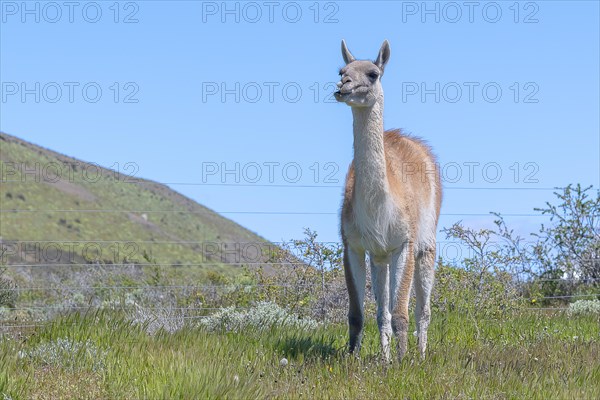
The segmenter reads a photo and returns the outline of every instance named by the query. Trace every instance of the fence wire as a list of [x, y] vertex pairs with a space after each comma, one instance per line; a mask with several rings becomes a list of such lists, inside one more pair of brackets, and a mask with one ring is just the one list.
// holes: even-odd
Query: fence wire
[[[126, 293], [134, 291], [162, 296], [171, 295], [177, 291], [200, 291], [204, 290], [225, 291], [255, 290], [270, 288], [284, 288], [288, 290], [313, 288], [325, 294], [325, 284], [249, 284], [148, 285], [144, 286], [128, 285], [38, 285], [7, 287], [0, 290], [6, 292], [12, 292], [24, 297], [31, 297], [40, 292], [56, 292], [56, 296], [62, 295], [62, 300], [67, 300], [64, 293], [72, 294], [80, 292], [103, 291]], [[81, 263], [11, 263], [0, 265], [3, 268], [29, 268], [33, 269], [89, 267], [110, 270], [124, 268], [168, 267], [243, 266], [251, 267], [306, 266], [305, 262], [232, 262], [204, 261], [194, 262], [158, 263], [154, 262], [125, 264]], [[44, 304], [20, 302], [7, 309], [16, 312], [35, 312], [50, 313], [73, 312], [90, 313], [106, 310], [130, 311], [138, 306], [126, 305], [119, 301], [102, 305], [102, 298], [97, 294], [81, 295], [88, 301], [89, 305], [62, 303], [64, 304]], [[95, 213], [99, 214], [118, 213], [143, 214], [214, 214], [213, 210], [165, 209], [151, 210], [121, 209], [0, 209], [0, 217], [19, 216], [24, 214], [41, 213]], [[184, 306], [142, 306], [145, 311], [163, 314], [159, 318], [179, 320], [197, 320], [206, 318], [221, 307], [196, 305]], [[137, 241], [101, 240], [95, 241], [57, 240], [16, 240], [9, 243], [35, 243], [58, 244], [62, 243], [149, 244], [193, 245], [205, 243], [205, 241]], [[340, 211], [240, 210], [224, 210], [216, 212], [223, 215], [251, 215], [300, 216], [308, 215], [323, 216], [338, 216]], [[236, 186], [284, 188], [282, 187], [340, 189], [343, 185], [251, 184], [205, 183], [190, 182], [164, 182], [163, 185], [200, 186]], [[497, 191], [553, 191], [561, 188], [556, 187], [474, 187], [446, 186], [444, 190]], [[52, 324], [52, 320], [26, 322], [14, 321], [5, 321], [0, 317], [0, 332], [5, 331], [25, 329], [34, 329]], [[519, 297], [525, 302], [553, 300], [600, 298], [600, 293], [592, 293], [533, 297]], [[535, 279], [538, 283], [551, 282], [597, 283], [600, 279], [556, 278]], [[460, 217], [498, 217], [491, 213], [442, 213], [441, 216]], [[568, 307], [524, 307], [528, 312], [564, 312]], [[549, 217], [542, 213], [510, 213], [501, 215], [505, 217]], [[325, 245], [341, 245], [341, 242], [316, 242]], [[233, 306], [235, 310], [247, 310], [251, 307]], [[438, 243], [461, 243], [457, 241], [437, 241]], [[131, 184], [145, 184], [145, 181], [132, 181]], [[0, 245], [10, 244], [0, 238]], [[261, 243], [271, 247], [278, 243]], [[2, 181], [3, 185], [13, 181]]]
[[[151, 306], [127, 305], [122, 302], [118, 301], [104, 305], [92, 305], [93, 295], [89, 299], [90, 305], [64, 304], [33, 304], [21, 303], [9, 308], [14, 312], [40, 312], [54, 315], [73, 312], [90, 313], [106, 310], [119, 311], [133, 311], [137, 308], [141, 308], [147, 313], [160, 313], [160, 319], [185, 320], [197, 320], [209, 317], [213, 313], [222, 309], [221, 307], [197, 305], [181, 306]], [[145, 286], [120, 285], [78, 286], [67, 285], [47, 286], [28, 286], [8, 288], [3, 290], [29, 294], [38, 291], [71, 292], [81, 292], [99, 290], [121, 292], [130, 292], [135, 291], [159, 293], [163, 295], [173, 295], [172, 291], [195, 291], [208, 289], [231, 292], [241, 290], [252, 290], [260, 288], [281, 288], [294, 289], [314, 287], [319, 290], [314, 284], [251, 284], [210, 284], [188, 285], [167, 285]], [[46, 326], [54, 322], [50, 319], [42, 321], [34, 321], [26, 323], [17, 321], [0, 321], [0, 332], [23, 329], [33, 329]], [[548, 300], [557, 300], [595, 298], [600, 298], [600, 292], [596, 293], [533, 297], [521, 297], [520, 299], [526, 302]], [[564, 312], [569, 307], [525, 307], [524, 310], [531, 312]], [[236, 310], [249, 310], [250, 306], [231, 306]]]

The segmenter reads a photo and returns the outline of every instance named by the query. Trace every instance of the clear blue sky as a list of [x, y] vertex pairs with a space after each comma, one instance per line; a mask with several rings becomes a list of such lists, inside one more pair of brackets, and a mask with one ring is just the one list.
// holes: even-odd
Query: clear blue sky
[[[576, 182], [599, 185], [599, 9], [597, 1], [479, 2], [474, 3], [366, 1], [332, 2], [210, 2], [192, 1], [76, 2], [72, 7], [59, 3], [1, 1], [1, 130], [66, 154], [109, 167], [133, 161], [139, 168], [137, 176], [159, 181], [217, 211], [238, 213], [225, 215], [273, 241], [301, 237], [303, 227], [315, 228], [323, 240], [338, 241], [338, 215], [343, 179], [352, 155], [351, 114], [349, 107], [329, 101], [342, 61], [339, 47], [343, 37], [356, 57], [374, 59], [384, 38], [391, 42], [391, 59], [384, 76], [386, 128], [400, 128], [427, 139], [437, 152], [445, 178], [445, 194], [440, 227], [461, 219], [472, 226], [485, 226], [493, 219], [478, 215], [492, 211], [527, 215], [506, 218], [515, 228], [530, 232], [542, 219], [528, 214], [552, 197], [550, 188]], [[240, 171], [222, 175], [222, 167], [235, 171], [238, 162]]]

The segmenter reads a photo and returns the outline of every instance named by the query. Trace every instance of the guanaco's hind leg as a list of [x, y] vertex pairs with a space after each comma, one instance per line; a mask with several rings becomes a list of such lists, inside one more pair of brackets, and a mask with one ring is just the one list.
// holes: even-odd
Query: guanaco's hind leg
[[414, 284], [416, 300], [415, 317], [417, 328], [417, 333], [418, 347], [422, 358], [424, 358], [427, 345], [427, 333], [430, 322], [431, 315], [430, 306], [430, 299], [434, 282], [435, 249], [427, 249], [422, 251], [417, 254]]
[[393, 331], [397, 338], [397, 343], [398, 359], [401, 360], [407, 351], [409, 318], [408, 309], [413, 276], [415, 265], [415, 261], [412, 242], [393, 253], [390, 266], [393, 272], [391, 277], [390, 294], [392, 299], [390, 306], [392, 317], [392, 325]]

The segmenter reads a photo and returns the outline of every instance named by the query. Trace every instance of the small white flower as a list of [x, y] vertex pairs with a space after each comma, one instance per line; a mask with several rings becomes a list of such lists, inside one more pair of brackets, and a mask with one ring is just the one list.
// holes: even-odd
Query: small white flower
[[235, 385], [239, 384], [239, 377], [238, 375], [234, 375], [234, 376], [233, 380]]
[[286, 358], [282, 358], [280, 361], [280, 366], [282, 367], [286, 367], [288, 364], [288, 360]]
[[417, 337], [418, 336], [418, 332], [416, 331], [414, 331], [413, 334], [414, 337]]

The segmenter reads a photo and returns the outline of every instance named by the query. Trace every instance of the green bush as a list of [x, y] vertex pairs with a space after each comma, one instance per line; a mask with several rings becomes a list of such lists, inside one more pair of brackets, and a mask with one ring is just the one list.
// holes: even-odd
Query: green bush
[[[525, 303], [520, 294], [520, 287], [517, 277], [524, 259], [519, 250], [520, 238], [513, 238], [512, 233], [505, 226], [504, 222], [501, 218], [496, 221], [499, 232], [487, 229], [476, 230], [464, 226], [459, 222], [443, 230], [448, 238], [454, 239], [467, 246], [471, 255], [460, 260], [460, 265], [449, 265], [440, 259], [436, 273], [436, 283], [434, 287], [433, 306], [441, 311], [449, 311], [456, 310], [489, 317], [496, 317], [501, 314], [521, 308]], [[491, 242], [495, 238], [504, 239], [503, 243]]]
[[537, 255], [544, 271], [548, 273], [554, 273], [567, 278], [583, 282], [587, 280], [596, 281], [600, 280], [600, 191], [594, 190], [592, 186], [583, 189], [579, 183], [576, 185], [569, 185], [560, 192], [553, 193], [560, 201], [558, 205], [547, 202], [545, 208], [534, 209], [550, 217], [551, 225], [547, 226], [542, 225], [539, 231], [535, 236], [539, 238], [537, 250]]
[[432, 297], [432, 309], [442, 312], [452, 312], [456, 311], [473, 315], [482, 315], [486, 317], [496, 317], [505, 313], [517, 310], [523, 307], [524, 302], [518, 294], [518, 288], [510, 274], [499, 271], [494, 273], [487, 271], [468, 269], [446, 264], [440, 260], [436, 270], [434, 290]]

